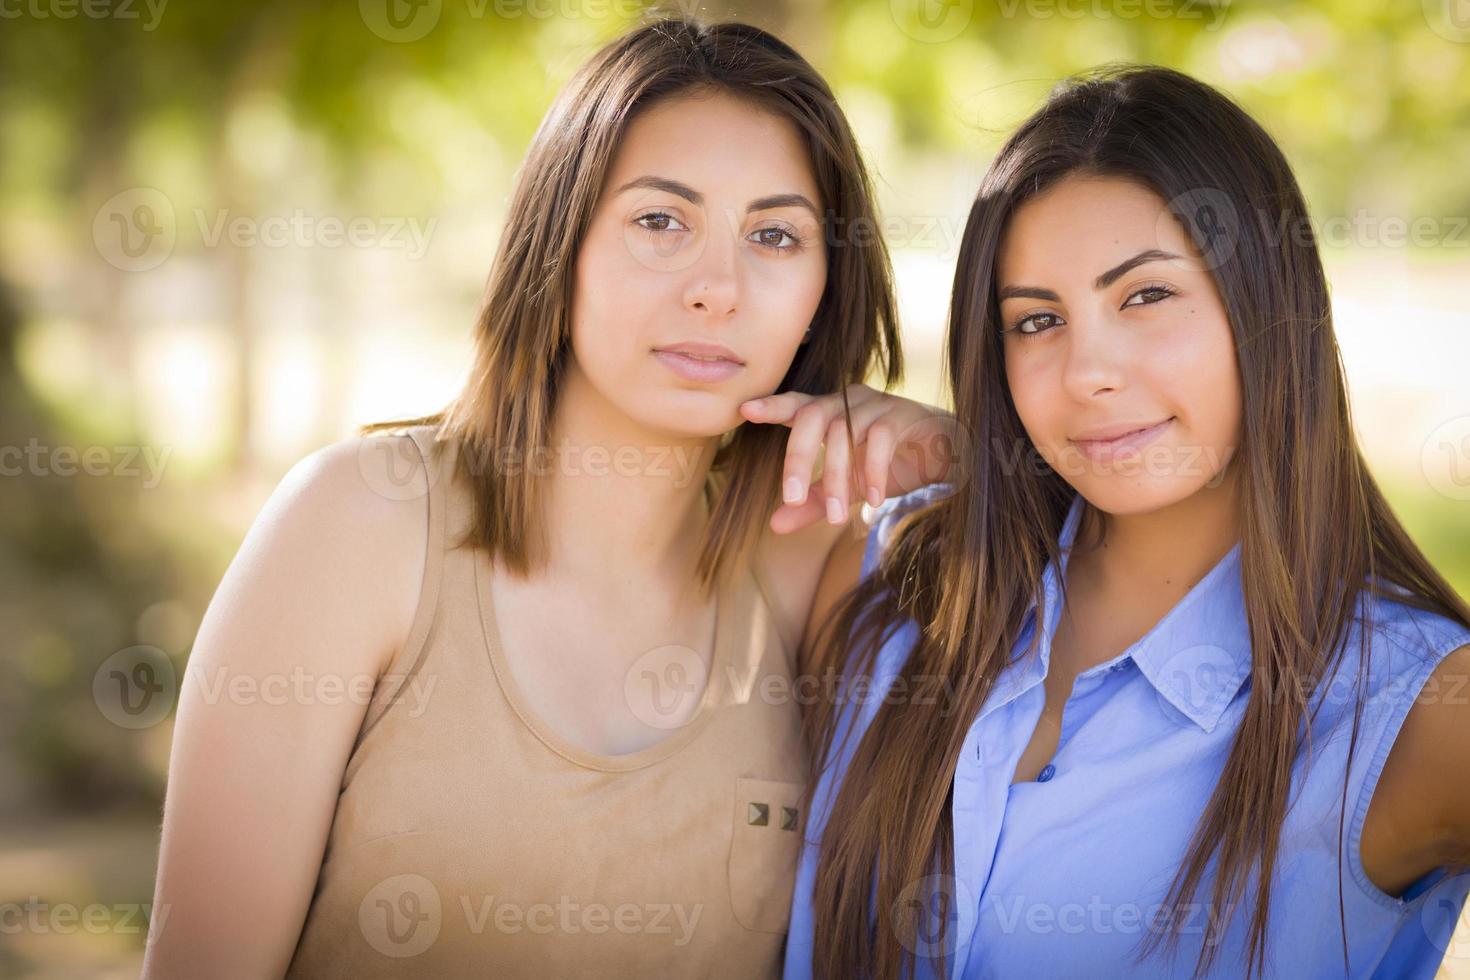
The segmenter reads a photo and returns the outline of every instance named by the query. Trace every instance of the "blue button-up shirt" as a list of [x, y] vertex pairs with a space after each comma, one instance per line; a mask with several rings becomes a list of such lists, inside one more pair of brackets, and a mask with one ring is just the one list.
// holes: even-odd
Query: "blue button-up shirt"
[[[1051, 641], [1061, 612], [1060, 581], [1083, 508], [1078, 497], [1067, 516], [1060, 543], [1064, 560], [1046, 569], [1040, 641], [1035, 655], [1024, 655], [1037, 625], [1034, 603], [1007, 665], [968, 731], [953, 779], [954, 866], [944, 889], [954, 898], [949, 926], [950, 978], [1188, 977], [1200, 950], [1207, 915], [1227, 921], [1211, 977], [1244, 976], [1253, 891], [1234, 911], [1211, 908], [1212, 876], [1206, 875], [1185, 918], [1178, 953], [1172, 962], [1163, 949], [1136, 963], [1132, 957], [1151, 928], [1161, 928], [1165, 897], [1223, 767], [1247, 700], [1250, 652], [1237, 545], [1142, 638], [1113, 658], [1079, 674], [1064, 710], [1058, 750], [1034, 782], [1010, 783], [1042, 712]], [[1266, 977], [1339, 977], [1345, 975], [1338, 910], [1339, 857], [1350, 976], [1431, 977], [1446, 953], [1470, 886], [1470, 876], [1432, 872], [1398, 898], [1375, 887], [1364, 871], [1358, 847], [1371, 795], [1400, 725], [1440, 659], [1470, 640], [1470, 629], [1387, 598], [1375, 601], [1362, 720], [1350, 771], [1346, 765], [1361, 647], [1355, 631], [1334, 680], [1319, 690], [1311, 743], [1295, 763], [1291, 806], [1283, 826], [1269, 922]], [[855, 737], [819, 776], [795, 888], [785, 967], [788, 980], [811, 976], [812, 892], [819, 840], [836, 787], [857, 743]], [[839, 735], [854, 723], [865, 731], [913, 646], [918, 626], [910, 619], [880, 648], [868, 697], [853, 702], [840, 720]], [[885, 502], [872, 523], [861, 575], [871, 573], [898, 517], [953, 490], [940, 483]], [[1348, 789], [1341, 848], [1338, 835], [1345, 771]], [[920, 960], [919, 976], [933, 976]]]

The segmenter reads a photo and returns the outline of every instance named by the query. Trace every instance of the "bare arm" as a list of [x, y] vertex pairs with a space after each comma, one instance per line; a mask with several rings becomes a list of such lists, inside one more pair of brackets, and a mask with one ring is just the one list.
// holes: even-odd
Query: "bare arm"
[[[766, 581], [771, 585], [788, 646], [799, 646], [798, 669], [805, 673], [815, 638], [807, 635], [857, 579], [868, 528], [858, 515], [863, 499], [876, 506], [884, 499], [945, 479], [952, 465], [962, 464], [964, 437], [956, 418], [945, 410], [853, 383], [846, 388], [851, 414], [844, 412], [841, 392], [819, 396], [791, 391], [742, 403], [742, 414], [752, 422], [784, 425], [790, 428], [783, 471], [783, 490], [795, 482], [765, 528], [755, 559]], [[839, 555], [834, 552], [841, 542], [849, 542], [848, 550]], [[850, 431], [857, 455], [850, 454], [847, 440]], [[829, 524], [829, 506], [840, 521]]]
[[827, 557], [813, 600], [801, 643], [798, 659], [802, 673], [811, 671], [815, 656], [829, 633], [831, 624], [826, 623], [826, 619], [841, 598], [858, 584], [867, 539], [865, 523], [858, 522], [839, 538]]
[[[364, 467], [385, 466], [382, 452], [360, 452], [355, 438], [326, 447], [297, 464], [282, 481], [254, 523], [205, 613], [181, 686], [170, 760], [152, 924], [143, 970], [144, 978], [281, 976], [289, 964], [313, 891], [347, 760], [365, 712], [367, 695], [409, 631], [423, 572], [427, 533], [425, 496], [393, 501], [372, 491]], [[415, 477], [427, 488], [421, 466]]]
[[1374, 884], [1389, 894], [1398, 894], [1425, 874], [1443, 865], [1470, 862], [1470, 781], [1463, 777], [1470, 764], [1470, 645], [1453, 651], [1440, 662], [1404, 721], [1378, 781], [1365, 821], [1360, 848], [1364, 869]]
[[841, 542], [853, 537], [864, 542], [867, 528], [857, 506], [847, 524], [833, 525], [823, 520], [781, 535], [766, 527], [761, 537], [755, 559], [772, 593], [780, 628], [789, 650], [797, 651], [797, 673], [805, 672], [807, 665], [804, 638], [810, 622], [817, 612], [816, 604], [820, 596], [825, 574]]

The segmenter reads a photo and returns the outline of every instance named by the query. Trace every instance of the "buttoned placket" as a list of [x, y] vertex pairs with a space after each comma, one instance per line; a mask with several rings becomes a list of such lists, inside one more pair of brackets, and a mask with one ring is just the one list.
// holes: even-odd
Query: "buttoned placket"
[[[958, 902], [957, 943], [951, 962], [951, 980], [964, 976], [981, 901], [987, 886], [1011, 793], [1014, 770], [1041, 717], [1045, 700], [1044, 681], [1049, 671], [1050, 651], [1062, 610], [1062, 588], [1069, 552], [1082, 512], [1075, 502], [1061, 533], [1061, 560], [1046, 567], [1041, 588], [1045, 621], [1035, 650], [1022, 654], [1000, 678], [969, 731], [956, 769], [952, 808], [953, 826], [971, 828], [962, 841], [957, 832], [954, 849], [956, 888]], [[1063, 711], [1057, 755], [1077, 723], [1076, 713], [1067, 710], [1075, 701], [1088, 696], [1133, 664], [1133, 646], [1116, 657], [1079, 674]], [[1034, 604], [1016, 646], [1025, 651], [1037, 619]], [[1035, 782], [1047, 783], [1058, 773], [1054, 760], [1049, 760]], [[982, 771], [997, 766], [1004, 772], [1003, 778], [982, 779]]]
[[[1045, 617], [1037, 649], [1020, 655], [1002, 675], [971, 726], [956, 769], [952, 801], [952, 827], [970, 829], [962, 836], [956, 832], [954, 851], [957, 907], [956, 944], [950, 963], [950, 980], [964, 976], [981, 902], [993, 863], [1009, 796], [1009, 778], [985, 779], [982, 772], [989, 767], [1000, 766], [1013, 773], [1025, 743], [1018, 743], [1016, 734], [1024, 730], [1027, 740], [1039, 719], [1044, 701], [1042, 683], [1048, 670], [1050, 643], [1060, 616], [1057, 568], [1051, 566], [1045, 572], [1042, 589]], [[1026, 650], [1032, 629], [1024, 627], [1016, 647]], [[1029, 726], [1015, 716], [1016, 711], [1031, 716]], [[1028, 614], [1033, 628], [1037, 619], [1034, 608]]]

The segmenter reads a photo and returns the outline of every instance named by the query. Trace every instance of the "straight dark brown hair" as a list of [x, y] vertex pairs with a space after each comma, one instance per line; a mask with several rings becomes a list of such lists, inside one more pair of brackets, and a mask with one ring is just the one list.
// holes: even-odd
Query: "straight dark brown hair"
[[[765, 30], [735, 22], [708, 25], [678, 16], [645, 23], [603, 47], [577, 72], [542, 119], [522, 165], [476, 324], [474, 361], [465, 389], [444, 411], [423, 417], [374, 423], [359, 428], [363, 434], [417, 425], [436, 425], [436, 440], [455, 443], [473, 485], [474, 518], [467, 538], [523, 577], [544, 560], [547, 531], [538, 506], [540, 474], [531, 465], [503, 466], [496, 460], [530, 460], [548, 450], [558, 387], [568, 353], [576, 258], [617, 149], [635, 116], [662, 99], [717, 93], [735, 96], [794, 124], [804, 142], [820, 196], [828, 251], [828, 277], [808, 335], [777, 390], [823, 394], [841, 391], [876, 374], [887, 388], [902, 379], [902, 367], [889, 258], [881, 238], [838, 231], [877, 228], [871, 183], [850, 128], [826, 82], [795, 50]], [[710, 468], [722, 478], [696, 568], [702, 588], [710, 590], [723, 572], [744, 562], [779, 500], [787, 431], [781, 426], [742, 424], [722, 438]]]
[[[964, 233], [954, 285], [945, 361], [958, 415], [977, 447], [954, 493], [908, 515], [897, 527], [877, 569], [833, 608], [818, 639], [815, 668], [846, 683], [871, 675], [881, 642], [909, 617], [919, 626], [916, 642], [895, 686], [921, 691], [926, 677], [953, 696], [943, 711], [911, 699], [885, 699], [854, 751], [822, 835], [813, 899], [815, 977], [834, 980], [866, 976], [892, 980], [922, 956], [942, 972], [952, 943], [914, 935], [914, 924], [898, 913], [917, 883], [953, 874], [952, 776], [967, 732], [1011, 654], [1031, 602], [1043, 617], [1041, 584], [1075, 492], [1034, 450], [1017, 416], [1004, 373], [995, 273], [1003, 232], [1017, 206], [1073, 174], [1135, 180], [1166, 201], [1209, 265], [1229, 316], [1243, 385], [1242, 439], [1235, 457], [1241, 532], [1241, 572], [1252, 651], [1249, 695], [1229, 755], [1167, 896], [1168, 927], [1146, 937], [1138, 957], [1177, 947], [1187, 904], [1213, 869], [1212, 908], [1234, 910], [1255, 878], [1245, 976], [1264, 970], [1271, 881], [1303, 722], [1313, 693], [1337, 669], [1362, 598], [1382, 594], [1470, 625], [1470, 610], [1423, 556], [1391, 512], [1357, 448], [1332, 324], [1327, 284], [1302, 195], [1281, 151], [1263, 129], [1221, 92], [1178, 72], [1153, 66], [1110, 66], [1064, 82], [1006, 143], [984, 177]], [[835, 757], [842, 698], [821, 699], [809, 718], [815, 772]], [[1194, 974], [1210, 969], [1228, 919], [1210, 917]], [[1365, 621], [1350, 753], [1358, 738], [1370, 625]]]

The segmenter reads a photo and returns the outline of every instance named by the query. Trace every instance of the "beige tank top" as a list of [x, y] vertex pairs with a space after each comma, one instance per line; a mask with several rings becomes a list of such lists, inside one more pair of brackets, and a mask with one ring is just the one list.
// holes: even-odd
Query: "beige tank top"
[[804, 815], [800, 812], [807, 776], [793, 659], [772, 617], [768, 590], [751, 565], [728, 577], [716, 593], [715, 647], [708, 671], [661, 647], [629, 672], [628, 703], [650, 725], [702, 671], [708, 679], [697, 710], [659, 742], [627, 756], [596, 756], [567, 743], [538, 720], [519, 693], [498, 640], [486, 551], [453, 547], [469, 524], [471, 496], [451, 454], [437, 451], [431, 426], [406, 430], [428, 474], [429, 557], [409, 639], [376, 687], [347, 765], [315, 890], [287, 976], [307, 978], [754, 978], [779, 976]]

